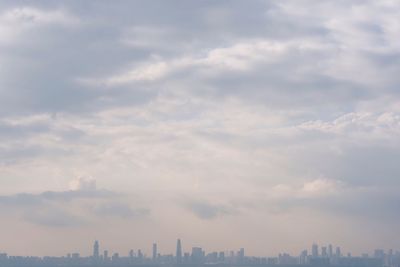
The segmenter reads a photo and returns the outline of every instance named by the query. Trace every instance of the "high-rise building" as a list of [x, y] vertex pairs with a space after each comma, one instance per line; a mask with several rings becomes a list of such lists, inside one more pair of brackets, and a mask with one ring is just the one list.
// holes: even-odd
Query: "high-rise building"
[[188, 264], [190, 261], [190, 253], [186, 252], [185, 251], [183, 258], [183, 263]]
[[299, 264], [303, 265], [307, 264], [308, 252], [307, 250], [303, 250], [300, 255], [299, 260]]
[[181, 264], [182, 262], [182, 253], [181, 240], [179, 239], [177, 240], [176, 253], [176, 260], [177, 264]]
[[142, 263], [143, 259], [143, 254], [141, 250], [142, 249], [138, 249], [137, 256], [139, 263]]
[[319, 257], [318, 246], [318, 245], [314, 243], [312, 246], [312, 257], [315, 258]]
[[119, 253], [114, 253], [112, 256], [111, 260], [114, 262], [118, 262], [119, 260]]
[[154, 262], [157, 260], [157, 244], [155, 243], [153, 243], [152, 252], [152, 258]]
[[380, 259], [384, 259], [385, 257], [385, 253], [383, 249], [375, 249], [374, 253], [374, 257]]
[[244, 261], [245, 254], [244, 249], [245, 248], [240, 248], [240, 249], [237, 254], [238, 258], [237, 256], [237, 259], [239, 263], [243, 263]]
[[340, 247], [337, 247], [336, 250], [336, 257], [339, 258], [341, 257], [341, 251]]
[[389, 249], [387, 256], [387, 260], [386, 265], [389, 266], [393, 266], [393, 249]]
[[321, 256], [325, 258], [328, 257], [327, 249], [328, 248], [324, 246], [322, 247], [321, 248]]
[[219, 252], [219, 254], [218, 258], [219, 262], [224, 263], [225, 261], [225, 253], [223, 252]]
[[192, 249], [191, 260], [192, 258], [192, 263], [198, 264], [203, 262], [204, 258], [204, 253], [202, 249], [203, 248], [197, 247], [193, 247]]
[[328, 254], [329, 258], [332, 258], [333, 256], [333, 248], [332, 244], [329, 244], [328, 249]]
[[99, 242], [96, 240], [95, 240], [93, 248], [93, 258], [96, 260], [100, 259], [99, 258]]

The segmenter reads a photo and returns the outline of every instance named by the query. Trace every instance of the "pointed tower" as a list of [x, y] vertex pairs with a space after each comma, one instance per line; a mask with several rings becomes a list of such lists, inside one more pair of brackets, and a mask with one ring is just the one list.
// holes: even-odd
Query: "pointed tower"
[[182, 262], [182, 253], [181, 240], [179, 239], [177, 240], [176, 253], [176, 260], [177, 264], [181, 264]]
[[93, 251], [93, 258], [96, 260], [100, 259], [99, 258], [99, 242], [97, 240], [94, 242]]

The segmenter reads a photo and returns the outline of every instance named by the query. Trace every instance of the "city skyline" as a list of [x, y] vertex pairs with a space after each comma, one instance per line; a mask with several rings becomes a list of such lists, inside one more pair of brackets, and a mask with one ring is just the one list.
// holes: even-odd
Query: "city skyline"
[[98, 240], [94, 240], [92, 254], [87, 256], [83, 255], [78, 252], [68, 253], [67, 255], [55, 257], [45, 256], [41, 257], [33, 256], [18, 256], [0, 252], [0, 262], [1, 266], [80, 266], [188, 266], [288, 266], [308, 266], [320, 267], [329, 266], [352, 267], [400, 267], [400, 251], [391, 249], [387, 252], [382, 249], [375, 249], [372, 255], [368, 253], [364, 253], [361, 255], [355, 255], [350, 252], [344, 254], [339, 246], [334, 251], [332, 244], [320, 247], [315, 243], [312, 244], [310, 254], [308, 249], [302, 250], [298, 256], [293, 256], [287, 253], [280, 253], [276, 256], [254, 256], [246, 254], [244, 247], [237, 250], [213, 251], [209, 252], [205, 249], [201, 247], [192, 247], [191, 250], [182, 250], [181, 238], [176, 240], [176, 254], [168, 254], [158, 253], [157, 243], [152, 243], [152, 256], [147, 256], [142, 249], [131, 249], [127, 255], [117, 252], [111, 251], [105, 248], [101, 254], [100, 252], [101, 248]]
[[[99, 240], [95, 240], [92, 247], [87, 247], [89, 253], [84, 254], [79, 251], [70, 251], [64, 254], [66, 255], [50, 255], [52, 256], [60, 257], [67, 255], [78, 254], [82, 257], [88, 257], [97, 258], [104, 257], [105, 252], [109, 257], [116, 253], [120, 256], [127, 257], [139, 257], [139, 253], [144, 258], [155, 261], [159, 256], [167, 255], [173, 255], [175, 260], [178, 264], [182, 263], [184, 254], [188, 253], [192, 254], [194, 249], [199, 249], [207, 253], [222, 252], [229, 254], [233, 252], [235, 257], [278, 257], [285, 254], [296, 257], [297, 256], [301, 257], [305, 252], [305, 255], [315, 258], [350, 257], [377, 257], [377, 252], [382, 258], [387, 252], [400, 256], [400, 249], [392, 248], [386, 249], [377, 247], [369, 251], [363, 251], [358, 254], [344, 249], [340, 246], [335, 246], [331, 243], [321, 244], [322, 243], [313, 242], [308, 248], [304, 248], [298, 251], [298, 253], [291, 253], [284, 249], [281, 249], [277, 255], [268, 254], [267, 252], [261, 255], [253, 255], [245, 254], [245, 248], [241, 247], [235, 249], [231, 248], [217, 249], [217, 251], [207, 251], [207, 248], [198, 245], [196, 246], [188, 245], [185, 247], [183, 246], [180, 238], [177, 238], [175, 245], [175, 251], [166, 251], [160, 250], [159, 243], [155, 242], [151, 242], [151, 248], [141, 247], [126, 249], [125, 253], [122, 251], [115, 251], [105, 245], [101, 246]], [[21, 256], [26, 257], [30, 256], [47, 257], [48, 255], [11, 255], [14, 256]], [[0, 248], [0, 254], [4, 253], [8, 254], [4, 249]]]

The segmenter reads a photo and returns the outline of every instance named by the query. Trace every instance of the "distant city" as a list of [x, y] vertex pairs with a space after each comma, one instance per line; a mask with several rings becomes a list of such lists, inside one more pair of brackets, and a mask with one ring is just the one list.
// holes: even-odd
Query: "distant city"
[[180, 238], [176, 244], [176, 254], [160, 254], [156, 242], [152, 246], [152, 255], [145, 255], [141, 249], [136, 250], [131, 250], [124, 255], [117, 252], [110, 253], [108, 249], [101, 252], [100, 244], [97, 240], [94, 242], [92, 255], [87, 256], [83, 256], [76, 252], [59, 257], [12, 256], [5, 253], [0, 253], [0, 267], [18, 267], [22, 266], [39, 267], [59, 267], [73, 267], [84, 266], [88, 267], [105, 266], [119, 267], [138, 266], [156, 267], [157, 266], [271, 266], [279, 266], [283, 267], [298, 266], [305, 266], [317, 267], [322, 266], [357, 267], [400, 267], [400, 251], [376, 249], [372, 255], [365, 253], [359, 256], [354, 256], [350, 253], [344, 254], [339, 246], [334, 248], [331, 244], [322, 247], [313, 243], [310, 250], [305, 249], [298, 255], [291, 255], [287, 253], [281, 253], [277, 256], [273, 257], [260, 257], [250, 256], [245, 254], [245, 249], [241, 248], [237, 251], [220, 251], [206, 252], [202, 247], [192, 247], [190, 252], [184, 252]]

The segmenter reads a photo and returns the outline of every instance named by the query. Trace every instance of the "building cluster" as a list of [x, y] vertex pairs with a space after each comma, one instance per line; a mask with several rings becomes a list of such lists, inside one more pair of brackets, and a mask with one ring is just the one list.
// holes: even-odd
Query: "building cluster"
[[400, 267], [400, 252], [391, 250], [386, 252], [381, 249], [376, 249], [373, 255], [363, 254], [360, 256], [353, 256], [349, 253], [343, 254], [339, 246], [334, 249], [332, 245], [319, 247], [317, 244], [313, 244], [310, 251], [306, 250], [302, 251], [299, 256], [292, 256], [286, 253], [282, 253], [275, 257], [254, 257], [245, 255], [245, 251], [243, 247], [237, 251], [229, 251], [213, 252], [207, 253], [200, 247], [194, 247], [188, 252], [183, 252], [181, 241], [179, 238], [177, 241], [175, 254], [163, 254], [159, 253], [156, 242], [152, 247], [152, 253], [148, 256], [143, 253], [140, 249], [136, 251], [131, 250], [125, 255], [121, 255], [117, 253], [110, 254], [108, 250], [100, 251], [100, 246], [98, 241], [94, 242], [92, 255], [88, 256], [82, 256], [78, 253], [70, 253], [65, 256], [59, 257], [34, 257], [10, 256], [5, 253], [0, 253], [0, 266], [3, 267], [71, 267], [79, 267], [83, 266], [90, 267], [102, 266], [107, 267], [117, 267], [140, 266], [154, 267], [161, 266], [203, 266], [207, 265], [214, 266], [274, 266], [289, 267], [293, 266], [314, 267], [336, 266], [341, 267]]

